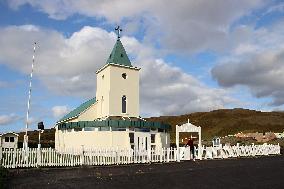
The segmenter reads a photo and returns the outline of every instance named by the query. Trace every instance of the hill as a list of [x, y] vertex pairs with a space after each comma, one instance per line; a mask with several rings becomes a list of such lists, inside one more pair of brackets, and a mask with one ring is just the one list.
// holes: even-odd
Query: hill
[[[268, 131], [277, 132], [284, 132], [284, 112], [262, 112], [253, 110], [241, 109], [223, 109], [221, 110], [216, 110], [209, 112], [199, 112], [177, 116], [166, 116], [146, 118], [146, 120], [153, 121], [157, 121], [166, 123], [170, 124], [172, 128], [170, 132], [171, 136], [171, 143], [175, 143], [175, 126], [185, 123], [189, 120], [193, 124], [202, 127], [202, 140], [211, 140], [212, 137], [217, 136], [225, 136], [230, 134], [234, 134], [240, 132], [270, 132]], [[42, 146], [45, 147], [54, 146], [54, 129], [46, 129], [42, 135]], [[32, 144], [31, 145], [36, 147], [38, 142], [38, 131], [31, 131], [27, 134], [29, 135], [29, 140]], [[20, 141], [22, 141], [24, 133], [20, 133]], [[181, 134], [181, 137], [186, 136], [186, 134]]]
[[193, 124], [202, 127], [202, 138], [206, 140], [206, 139], [210, 139], [215, 136], [226, 136], [230, 134], [234, 134], [240, 132], [270, 132], [268, 131], [277, 132], [284, 132], [284, 112], [264, 112], [252, 110], [242, 109], [222, 109], [220, 110], [216, 110], [209, 112], [199, 112], [177, 116], [170, 116], [152, 117], [147, 119], [147, 120], [164, 122], [169, 124], [172, 126], [171, 135], [171, 142], [175, 142], [175, 126], [180, 125], [185, 123], [189, 120]]
[[[55, 144], [55, 129], [51, 128], [52, 129], [45, 129], [43, 133], [41, 133], [41, 147], [46, 148], [50, 147], [54, 148]], [[28, 133], [29, 147], [34, 148], [38, 147], [38, 140], [39, 132], [36, 130], [32, 131], [28, 131]], [[23, 141], [25, 132], [20, 132], [19, 135], [19, 144], [18, 142], [19, 147], [22, 147], [23, 143], [22, 145]]]

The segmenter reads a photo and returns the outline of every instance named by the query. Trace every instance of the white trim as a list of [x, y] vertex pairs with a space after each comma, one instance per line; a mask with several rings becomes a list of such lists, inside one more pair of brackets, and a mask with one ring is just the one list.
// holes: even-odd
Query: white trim
[[200, 126], [196, 126], [190, 123], [185, 123], [187, 124], [180, 125], [182, 126], [176, 125], [176, 132], [195, 132], [199, 133], [201, 132], [201, 128]]
[[0, 138], [1, 137], [4, 135], [8, 134], [12, 134], [18, 137], [20, 135], [14, 132], [5, 132], [7, 133], [0, 134]]
[[129, 66], [122, 65], [113, 63], [109, 63], [103, 66], [103, 67], [96, 71], [96, 75], [97, 74], [103, 70], [110, 65], [113, 65], [114, 66], [127, 68], [136, 70], [140, 70], [141, 68]]

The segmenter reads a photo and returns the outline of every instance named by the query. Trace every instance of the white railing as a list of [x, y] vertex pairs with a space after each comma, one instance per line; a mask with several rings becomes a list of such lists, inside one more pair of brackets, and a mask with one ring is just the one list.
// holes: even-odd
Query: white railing
[[[113, 165], [126, 164], [141, 163], [164, 162], [168, 162], [184, 160], [189, 160], [193, 157], [188, 148], [180, 147], [179, 150], [175, 148], [149, 149], [151, 150], [116, 149], [112, 148], [106, 149], [99, 149], [95, 148], [85, 149], [72, 149], [56, 151], [55, 149], [49, 148], [29, 148], [26, 152], [22, 149], [4, 149], [0, 148], [0, 157], [1, 165], [7, 168], [32, 167], [50, 167], [57, 166], [55, 167], [63, 166], [65, 167], [70, 166], [93, 165]], [[207, 147], [203, 146], [199, 148], [195, 149], [195, 153], [194, 157], [199, 160], [208, 159], [228, 158], [248, 156], [263, 156], [280, 154], [280, 145], [270, 145], [266, 144], [260, 145], [255, 145], [251, 145], [243, 146], [239, 145], [231, 146]]]

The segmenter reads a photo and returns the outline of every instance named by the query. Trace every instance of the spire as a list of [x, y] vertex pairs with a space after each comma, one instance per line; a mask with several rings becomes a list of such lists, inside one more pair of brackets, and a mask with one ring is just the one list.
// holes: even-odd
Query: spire
[[116, 44], [115, 44], [113, 49], [106, 63], [112, 63], [127, 66], [132, 66], [130, 61], [124, 48], [120, 40], [120, 34], [122, 30], [118, 25], [115, 29], [117, 32], [117, 39]]

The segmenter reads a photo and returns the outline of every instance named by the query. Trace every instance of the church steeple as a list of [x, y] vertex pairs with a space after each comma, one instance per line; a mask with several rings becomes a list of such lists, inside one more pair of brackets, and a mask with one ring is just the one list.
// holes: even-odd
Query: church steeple
[[118, 35], [118, 37], [113, 49], [106, 63], [108, 64], [109, 63], [117, 64], [125, 66], [129, 66], [132, 67], [131, 63], [123, 46], [120, 40], [120, 33], [122, 30], [118, 25], [118, 27], [114, 29], [117, 31]]

